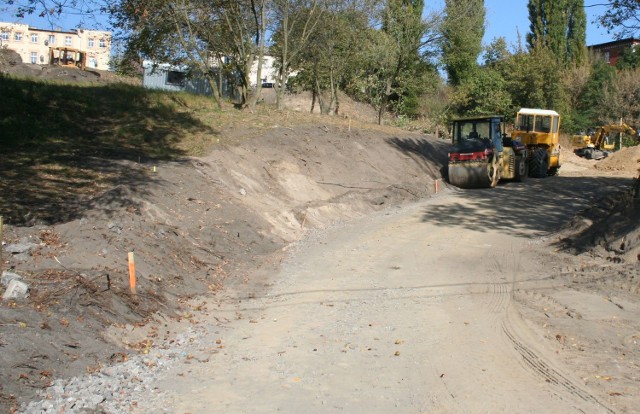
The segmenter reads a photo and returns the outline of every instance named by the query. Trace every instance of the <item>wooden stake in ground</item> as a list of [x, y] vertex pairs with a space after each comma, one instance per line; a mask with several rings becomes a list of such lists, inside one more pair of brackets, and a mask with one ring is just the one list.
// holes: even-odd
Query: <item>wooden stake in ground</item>
[[128, 253], [129, 271], [129, 278], [131, 293], [135, 295], [136, 293], [136, 279], [135, 266], [134, 255], [133, 251]]

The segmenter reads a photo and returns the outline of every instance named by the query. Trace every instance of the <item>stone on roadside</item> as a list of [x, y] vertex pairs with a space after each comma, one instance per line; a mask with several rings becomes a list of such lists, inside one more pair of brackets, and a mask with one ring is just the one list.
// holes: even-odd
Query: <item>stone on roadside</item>
[[18, 274], [6, 271], [3, 271], [0, 280], [0, 284], [4, 286], [8, 286], [9, 282], [14, 279], [17, 280], [21, 281], [23, 278], [19, 275]]
[[39, 246], [38, 245], [38, 244], [26, 242], [22, 243], [17, 243], [9, 244], [5, 246], [5, 251], [6, 251], [14, 255], [22, 254], [27, 253], [31, 250]]
[[20, 280], [14, 279], [9, 282], [6, 290], [3, 295], [3, 300], [12, 299], [25, 299], [28, 295], [28, 285]]

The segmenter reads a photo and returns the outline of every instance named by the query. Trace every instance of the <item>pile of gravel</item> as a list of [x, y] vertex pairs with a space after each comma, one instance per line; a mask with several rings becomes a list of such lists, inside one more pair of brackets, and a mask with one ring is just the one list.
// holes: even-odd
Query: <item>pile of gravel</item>
[[179, 335], [169, 348], [165, 346], [161, 349], [153, 349], [148, 355], [133, 355], [125, 362], [101, 369], [98, 373], [67, 379], [59, 379], [41, 393], [42, 400], [30, 402], [21, 406], [19, 412], [24, 413], [64, 413], [68, 414], [140, 412], [166, 413], [171, 412], [165, 396], [153, 386], [161, 373], [174, 365], [187, 359], [193, 345], [198, 342], [193, 340], [198, 334], [190, 330], [189, 332]]

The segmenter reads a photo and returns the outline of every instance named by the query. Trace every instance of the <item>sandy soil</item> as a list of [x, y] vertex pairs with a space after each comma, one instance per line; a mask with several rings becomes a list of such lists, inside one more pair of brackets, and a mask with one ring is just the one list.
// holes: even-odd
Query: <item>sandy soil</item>
[[[321, 119], [295, 128], [275, 126], [241, 146], [217, 149], [207, 157], [168, 163], [105, 162], [87, 159], [93, 168], [121, 169], [149, 179], [144, 183], [123, 183], [87, 200], [80, 218], [51, 226], [37, 221], [30, 227], [19, 227], [4, 221], [2, 269], [20, 274], [31, 289], [28, 300], [4, 301], [0, 310], [2, 352], [0, 358], [3, 407], [11, 407], [31, 398], [56, 378], [94, 372], [125, 359], [128, 354], [148, 351], [150, 346], [171, 340], [182, 327], [146, 335], [153, 321], [188, 322], [197, 311], [189, 299], [233, 287], [258, 295], [265, 291], [273, 269], [277, 267], [287, 245], [303, 237], [309, 230], [428, 196], [444, 162], [446, 143], [416, 134], [372, 129], [345, 121], [325, 122]], [[138, 279], [137, 296], [130, 293], [127, 260], [128, 252], [134, 252]], [[15, 251], [15, 246], [29, 246], [26, 252]], [[235, 130], [222, 133], [239, 134], [243, 131]]]
[[[550, 251], [547, 238], [578, 209], [585, 207], [597, 188], [579, 196], [562, 181], [568, 180], [588, 189], [588, 180], [555, 177], [522, 185], [509, 184], [495, 190], [471, 192], [447, 190], [426, 201], [361, 219], [296, 246], [284, 263], [268, 293], [260, 297], [243, 297], [227, 292], [210, 314], [227, 317], [230, 322], [203, 321], [201, 345], [223, 343], [223, 349], [199, 348], [208, 361], [193, 365], [179, 365], [163, 376], [158, 388], [169, 394], [164, 404], [177, 412], [352, 412], [356, 413], [417, 412], [481, 413], [486, 412], [633, 412], [637, 404], [638, 367], [637, 322], [640, 311], [633, 288], [638, 275], [637, 265], [632, 273], [603, 261], [592, 261]], [[536, 203], [538, 193], [556, 192], [557, 199]]]
[[[273, 125], [266, 132], [235, 146], [219, 147], [205, 157], [167, 163], [106, 162], [88, 158], [92, 168], [127, 169], [147, 178], [146, 182], [125, 182], [86, 201], [79, 219], [52, 225], [36, 222], [24, 228], [5, 221], [1, 269], [20, 274], [31, 288], [28, 299], [3, 301], [0, 310], [0, 412], [11, 412], [59, 378], [93, 374], [140, 354], [154, 358], [154, 350], [174, 346], [177, 333], [196, 332], [178, 365], [158, 376], [158, 398], [141, 395], [132, 412], [323, 412], [635, 412], [640, 405], [638, 369], [640, 362], [640, 309], [638, 302], [640, 239], [637, 175], [638, 148], [627, 149], [599, 162], [568, 155], [559, 177], [502, 184], [492, 190], [464, 191], [448, 187], [443, 180], [448, 143], [432, 137], [365, 123], [372, 114], [344, 104], [349, 118], [310, 117], [307, 123], [294, 126]], [[135, 296], [128, 288], [127, 252], [135, 252], [139, 289]], [[234, 128], [221, 132], [230, 139], [247, 132]]]

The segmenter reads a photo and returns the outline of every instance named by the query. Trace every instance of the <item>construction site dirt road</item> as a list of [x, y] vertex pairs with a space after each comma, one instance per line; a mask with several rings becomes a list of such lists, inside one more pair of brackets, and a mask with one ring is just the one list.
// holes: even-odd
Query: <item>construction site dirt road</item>
[[[224, 344], [205, 363], [178, 366], [164, 374], [158, 385], [174, 412], [349, 412], [353, 413], [424, 412], [480, 413], [485, 412], [633, 412], [637, 406], [638, 367], [640, 352], [637, 262], [626, 270], [604, 258], [560, 253], [557, 231], [598, 198], [600, 183], [584, 177], [554, 177], [487, 190], [469, 191], [447, 190], [424, 202], [366, 217], [293, 247], [265, 296], [244, 298], [229, 292], [211, 308], [217, 319], [202, 322], [200, 344]], [[219, 324], [221, 315], [231, 322]]]
[[[168, 162], [87, 159], [88, 167], [128, 172], [128, 179], [89, 198], [78, 215], [54, 224], [5, 225], [6, 246], [28, 245], [32, 250], [4, 255], [4, 267], [22, 275], [32, 290], [28, 299], [2, 302], [2, 409], [26, 412], [253, 413], [282, 411], [373, 413], [403, 412], [634, 412], [640, 404], [639, 386], [640, 344], [639, 266], [640, 236], [637, 191], [637, 148], [625, 150], [599, 162], [570, 156], [558, 176], [501, 183], [494, 189], [460, 190], [443, 181], [448, 142], [421, 134], [364, 127], [345, 120], [342, 124], [312, 123], [296, 126], [273, 125], [265, 132], [240, 144], [217, 148], [205, 157]], [[139, 276], [137, 297], [128, 292], [126, 256], [135, 250]], [[28, 195], [22, 191], [11, 200], [17, 205]], [[237, 127], [221, 134], [251, 134]]]

